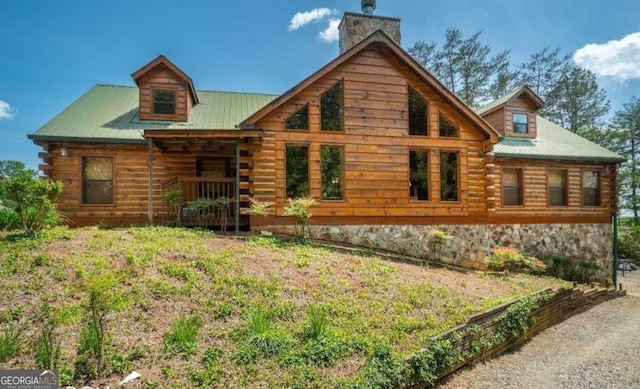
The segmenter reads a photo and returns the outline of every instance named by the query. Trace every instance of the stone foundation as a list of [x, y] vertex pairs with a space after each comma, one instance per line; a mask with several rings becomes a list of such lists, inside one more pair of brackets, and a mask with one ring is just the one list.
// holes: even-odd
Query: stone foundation
[[[424, 226], [402, 225], [359, 225], [331, 226], [311, 225], [308, 230], [309, 238], [339, 242], [395, 252], [414, 257], [429, 259], [438, 259], [444, 262], [471, 269], [486, 269], [485, 259], [495, 247], [516, 247], [526, 256], [558, 255], [574, 261], [591, 261], [596, 263], [602, 268], [597, 277], [601, 279], [611, 279], [613, 258], [612, 252], [613, 238], [613, 228], [608, 224], [506, 224], [504, 225], [432, 225]], [[428, 233], [433, 230], [440, 230], [450, 234], [453, 238], [445, 243], [440, 254], [434, 252]], [[293, 226], [263, 226], [259, 229], [278, 233], [293, 234]]]

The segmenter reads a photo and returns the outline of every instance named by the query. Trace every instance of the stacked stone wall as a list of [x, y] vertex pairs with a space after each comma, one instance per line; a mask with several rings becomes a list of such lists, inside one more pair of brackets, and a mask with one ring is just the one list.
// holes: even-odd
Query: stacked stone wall
[[[428, 259], [438, 259], [447, 263], [471, 269], [486, 269], [484, 258], [491, 254], [492, 250], [499, 247], [511, 247], [519, 249], [523, 254], [530, 256], [555, 255], [574, 261], [587, 261], [597, 263], [601, 269], [597, 277], [601, 279], [610, 279], [612, 272], [613, 228], [608, 224], [501, 224], [497, 225], [358, 225], [332, 226], [312, 225], [308, 227], [309, 238], [345, 243], [394, 252], [414, 257]], [[433, 230], [441, 230], [451, 235], [452, 239], [446, 242], [440, 253], [434, 253], [433, 246], [430, 242], [429, 232]], [[264, 226], [259, 229], [280, 233], [293, 234], [293, 226]]]

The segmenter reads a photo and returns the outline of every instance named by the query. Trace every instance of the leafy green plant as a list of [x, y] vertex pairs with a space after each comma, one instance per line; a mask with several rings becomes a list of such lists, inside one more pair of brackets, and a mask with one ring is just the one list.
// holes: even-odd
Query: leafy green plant
[[214, 200], [206, 198], [201, 198], [194, 200], [187, 203], [187, 207], [188, 209], [196, 212], [198, 216], [198, 223], [199, 227], [203, 228], [205, 223], [204, 224], [205, 217], [207, 214], [209, 209], [213, 207], [217, 206], [217, 202]]
[[432, 260], [439, 261], [442, 259], [442, 256], [446, 243], [453, 238], [451, 235], [443, 231], [435, 229], [433, 229], [426, 232], [426, 234], [428, 241], [428, 245], [430, 252]]
[[84, 316], [84, 325], [81, 331], [75, 373], [76, 379], [88, 379], [100, 377], [105, 370], [105, 353], [110, 341], [110, 336], [106, 324], [106, 318], [109, 313], [122, 307], [126, 301], [126, 296], [119, 291], [120, 279], [113, 271], [97, 271], [86, 275], [83, 287], [89, 296], [82, 305]]
[[201, 316], [196, 315], [192, 316], [182, 316], [174, 323], [171, 331], [164, 335], [164, 344], [165, 350], [171, 353], [177, 353], [182, 354], [187, 357], [195, 353], [197, 348], [199, 333], [200, 328], [203, 326], [204, 322]]
[[19, 216], [22, 229], [28, 234], [33, 234], [47, 227], [52, 226], [47, 222], [55, 222], [59, 221], [56, 208], [56, 202], [58, 197], [62, 191], [62, 183], [58, 181], [52, 181], [40, 179], [35, 171], [24, 169], [24, 167], [13, 170], [8, 176], [0, 178], [0, 193], [2, 193], [2, 202], [6, 201]]
[[163, 194], [163, 199], [170, 207], [175, 218], [175, 226], [181, 226], [182, 200], [182, 191], [179, 189], [174, 189], [168, 191]]
[[288, 336], [283, 332], [273, 327], [272, 318], [270, 312], [262, 306], [258, 306], [249, 313], [246, 322], [247, 335], [246, 340], [247, 344], [256, 348], [263, 355], [267, 356], [280, 353], [288, 347], [290, 343]]
[[249, 199], [250, 205], [249, 209], [245, 210], [244, 213], [249, 215], [254, 216], [266, 217], [272, 214], [272, 207], [276, 204], [273, 202], [265, 201], [261, 201], [250, 197]]
[[488, 263], [489, 269], [499, 271], [505, 271], [520, 272], [536, 274], [543, 274], [546, 269], [546, 264], [536, 258], [530, 257], [525, 257], [517, 248], [510, 248], [503, 247], [494, 249], [492, 255], [484, 259]]
[[221, 231], [224, 233], [227, 229], [227, 224], [231, 207], [234, 203], [234, 198], [222, 196], [217, 198], [216, 198], [214, 202], [214, 206], [220, 209], [221, 223]]
[[18, 354], [22, 341], [22, 330], [14, 325], [8, 325], [0, 334], [0, 362], [6, 362], [9, 358], [13, 357]]
[[54, 309], [46, 300], [42, 307], [39, 320], [44, 323], [40, 334], [36, 342], [36, 346], [35, 363], [37, 367], [50, 370], [59, 368], [59, 364], [61, 351], [61, 345], [56, 331], [61, 324], [67, 323], [75, 317], [76, 310], [72, 308], [66, 308]]
[[18, 213], [11, 209], [4, 207], [0, 203], [0, 230], [8, 231], [15, 230], [19, 229], [21, 225], [21, 221], [20, 216]]
[[328, 318], [325, 310], [315, 305], [312, 305], [307, 308], [307, 326], [305, 330], [305, 337], [308, 339], [319, 340], [327, 337], [328, 322]]
[[300, 197], [302, 198], [288, 199], [288, 204], [284, 209], [283, 216], [287, 216], [294, 217], [296, 221], [295, 232], [296, 236], [303, 238], [305, 238], [308, 224], [310, 222], [312, 215], [310, 211], [311, 208], [319, 203], [313, 197]]

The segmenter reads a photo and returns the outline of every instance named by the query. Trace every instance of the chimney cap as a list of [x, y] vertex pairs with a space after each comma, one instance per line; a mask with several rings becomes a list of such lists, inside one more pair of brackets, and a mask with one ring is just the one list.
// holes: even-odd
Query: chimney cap
[[361, 8], [363, 13], [368, 14], [373, 14], [376, 8], [376, 1], [374, 0], [362, 0], [361, 3]]

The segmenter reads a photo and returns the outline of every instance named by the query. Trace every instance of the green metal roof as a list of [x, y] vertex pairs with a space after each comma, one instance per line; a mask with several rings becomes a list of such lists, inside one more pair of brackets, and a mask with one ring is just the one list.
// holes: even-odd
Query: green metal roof
[[505, 103], [517, 94], [521, 92], [523, 88], [518, 88], [510, 93], [503, 96], [481, 107], [473, 110], [480, 115], [488, 111]]
[[94, 87], [29, 137], [36, 141], [65, 141], [128, 143], [136, 143], [143, 142], [143, 130], [148, 129], [188, 129], [195, 130], [204, 129], [233, 130], [237, 124], [273, 100], [278, 95], [208, 91], [197, 91], [200, 103], [193, 107], [187, 122], [169, 122], [140, 120], [138, 116], [138, 88], [125, 86], [95, 85]]
[[531, 159], [547, 159], [592, 162], [624, 162], [624, 158], [559, 126], [552, 122], [537, 115], [537, 137], [533, 139], [509, 137], [504, 138], [494, 147], [495, 157], [505, 157]]

